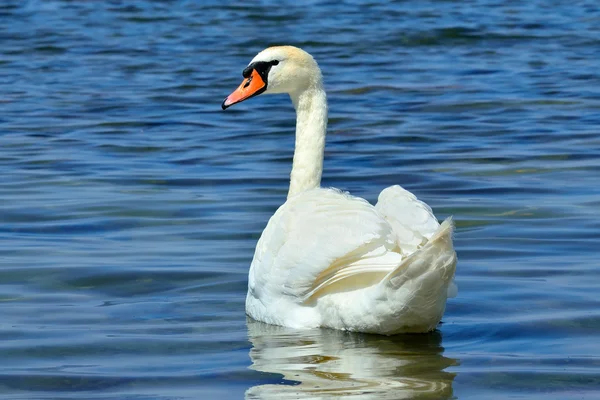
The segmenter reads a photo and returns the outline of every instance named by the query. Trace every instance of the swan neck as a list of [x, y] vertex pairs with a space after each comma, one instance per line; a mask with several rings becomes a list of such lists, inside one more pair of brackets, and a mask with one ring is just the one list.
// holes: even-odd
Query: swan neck
[[320, 186], [323, 167], [324, 152], [327, 124], [327, 104], [325, 91], [320, 83], [299, 93], [290, 95], [297, 114], [296, 126], [295, 149], [293, 160], [288, 198], [300, 193]]

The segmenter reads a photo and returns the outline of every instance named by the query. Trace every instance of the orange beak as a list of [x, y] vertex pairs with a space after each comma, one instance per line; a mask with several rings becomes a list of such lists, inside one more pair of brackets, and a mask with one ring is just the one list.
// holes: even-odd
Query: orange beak
[[252, 70], [251, 75], [242, 82], [239, 87], [226, 98], [222, 104], [222, 109], [224, 110], [234, 104], [238, 103], [255, 96], [258, 95], [266, 90], [266, 84], [260, 75], [256, 70]]

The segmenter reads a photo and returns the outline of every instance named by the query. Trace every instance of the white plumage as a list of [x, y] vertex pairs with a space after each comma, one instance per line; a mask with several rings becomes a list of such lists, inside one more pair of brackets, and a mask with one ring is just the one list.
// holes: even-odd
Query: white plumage
[[[425, 332], [435, 329], [443, 314], [449, 292], [455, 293], [453, 282], [456, 260], [452, 242], [453, 225], [450, 218], [440, 225], [429, 207], [400, 186], [391, 186], [382, 191], [375, 207], [362, 199], [334, 189], [320, 188], [327, 115], [326, 97], [322, 86], [321, 73], [311, 56], [299, 49], [286, 46], [267, 49], [256, 56], [249, 66], [271, 64], [266, 74], [266, 93], [289, 92], [297, 112], [296, 146], [288, 199], [270, 219], [258, 243], [250, 269], [246, 311], [253, 318], [267, 323], [298, 328], [324, 327], [389, 335], [404, 332]], [[224, 108], [247, 98], [235, 92], [224, 103]]]

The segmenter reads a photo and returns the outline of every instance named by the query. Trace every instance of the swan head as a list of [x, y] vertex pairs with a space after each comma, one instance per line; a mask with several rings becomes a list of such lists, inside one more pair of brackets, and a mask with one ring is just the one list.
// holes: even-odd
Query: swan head
[[225, 99], [222, 104], [223, 110], [235, 104], [264, 93], [269, 94], [287, 93], [293, 96], [310, 88], [322, 86], [322, 77], [321, 72], [315, 60], [310, 54], [299, 48], [291, 46], [278, 46], [267, 48], [256, 55], [244, 70], [242, 74], [244, 79], [238, 88]]

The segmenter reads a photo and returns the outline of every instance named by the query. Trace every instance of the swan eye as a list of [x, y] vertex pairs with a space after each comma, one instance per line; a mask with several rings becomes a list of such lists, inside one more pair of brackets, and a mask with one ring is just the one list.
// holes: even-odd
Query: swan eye
[[279, 61], [278, 60], [274, 60], [269, 63], [273, 66], [275, 66], [279, 64]]

